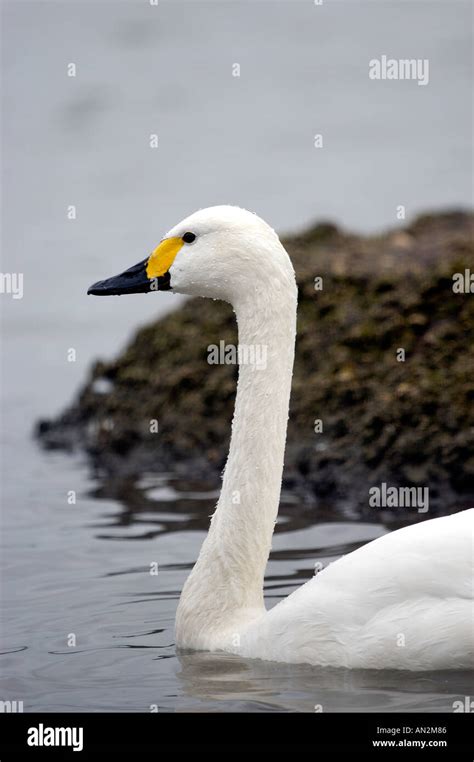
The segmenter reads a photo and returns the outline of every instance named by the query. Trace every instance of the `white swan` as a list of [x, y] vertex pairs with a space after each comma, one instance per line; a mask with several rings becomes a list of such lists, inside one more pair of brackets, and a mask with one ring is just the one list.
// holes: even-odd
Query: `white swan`
[[240, 368], [230, 449], [219, 500], [198, 559], [182, 591], [176, 618], [177, 646], [197, 650], [221, 650], [264, 660], [357, 668], [392, 668], [417, 670], [473, 667], [472, 596], [472, 536], [474, 509], [417, 524], [385, 535], [334, 562], [268, 612], [263, 605], [263, 580], [279, 503], [293, 363], [296, 323], [297, 292], [292, 264], [276, 234], [261, 218], [237, 207], [220, 206], [198, 211], [170, 230], [150, 257], [119, 276], [94, 284], [88, 292], [100, 295], [129, 293], [173, 288], [176, 292], [225, 300], [233, 304], [238, 324], [240, 346], [266, 348], [266, 368], [241, 363]]

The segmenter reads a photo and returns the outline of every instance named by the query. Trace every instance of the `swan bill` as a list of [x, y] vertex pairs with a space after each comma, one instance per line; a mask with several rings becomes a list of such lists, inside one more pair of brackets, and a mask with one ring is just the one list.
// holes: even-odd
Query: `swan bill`
[[118, 295], [138, 293], [147, 293], [153, 291], [162, 291], [171, 289], [170, 280], [170, 273], [167, 271], [160, 275], [148, 277], [147, 270], [147, 266], [150, 258], [147, 258], [127, 270], [123, 273], [95, 283], [88, 290], [87, 294], [100, 296], [113, 295]]
[[136, 293], [146, 293], [152, 291], [171, 290], [170, 269], [176, 256], [185, 242], [181, 237], [170, 237], [162, 240], [149, 257], [130, 268], [121, 274], [95, 283], [88, 290], [87, 294], [98, 295], [118, 295]]

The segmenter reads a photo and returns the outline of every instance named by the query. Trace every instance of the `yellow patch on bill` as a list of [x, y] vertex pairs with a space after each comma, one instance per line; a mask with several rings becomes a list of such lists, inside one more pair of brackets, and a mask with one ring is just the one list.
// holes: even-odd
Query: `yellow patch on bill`
[[151, 254], [146, 265], [146, 273], [148, 278], [151, 279], [164, 275], [170, 268], [177, 254], [183, 245], [183, 240], [177, 236], [172, 238], [164, 239]]

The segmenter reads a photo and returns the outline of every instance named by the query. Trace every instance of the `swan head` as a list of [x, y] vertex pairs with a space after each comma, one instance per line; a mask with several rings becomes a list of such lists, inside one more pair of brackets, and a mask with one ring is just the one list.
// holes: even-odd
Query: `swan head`
[[148, 257], [119, 275], [97, 282], [89, 288], [88, 293], [95, 295], [116, 295], [165, 290], [172, 290], [178, 293], [221, 299], [234, 303], [246, 294], [254, 294], [274, 279], [290, 278], [290, 282], [295, 280], [290, 260], [273, 229], [255, 214], [235, 206], [216, 206], [197, 211], [183, 220], [168, 232]]

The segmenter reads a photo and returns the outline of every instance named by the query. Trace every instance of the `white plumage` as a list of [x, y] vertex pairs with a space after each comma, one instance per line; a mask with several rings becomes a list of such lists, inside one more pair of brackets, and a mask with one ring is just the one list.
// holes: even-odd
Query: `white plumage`
[[[361, 668], [389, 668], [419, 670], [473, 668], [473, 540], [474, 510], [419, 523], [378, 538], [327, 567], [267, 613], [263, 599], [263, 580], [279, 503], [295, 343], [297, 294], [293, 265], [274, 231], [259, 217], [236, 207], [222, 206], [196, 212], [167, 233], [165, 245], [154, 252], [159, 273], [160, 251], [169, 252], [176, 242], [177, 253], [166, 274], [174, 291], [225, 300], [233, 305], [238, 324], [240, 345], [265, 347], [266, 368], [240, 365], [230, 449], [219, 500], [209, 531], [196, 564], [184, 586], [177, 611], [176, 636], [178, 646], [198, 650], [222, 650], [248, 657], [283, 662]], [[113, 279], [94, 286], [91, 293], [116, 292]], [[181, 243], [190, 237], [184, 233], [193, 233], [192, 245]]]
[[388, 534], [373, 541], [333, 563], [250, 626], [243, 631], [240, 652], [245, 655], [280, 661], [361, 668], [424, 669], [473, 668], [472, 571], [472, 533], [474, 513], [472, 509], [454, 515], [422, 522]]
[[[281, 480], [295, 337], [296, 291], [293, 268], [275, 233], [262, 221], [243, 210], [220, 206], [193, 215], [168, 234], [173, 236], [185, 229], [208, 231], [201, 246], [209, 245], [213, 260], [202, 270], [197, 253], [193, 262], [183, 254], [171, 268], [171, 285], [175, 290], [227, 299], [234, 305], [239, 329], [239, 342], [268, 345], [268, 364], [265, 371], [240, 367], [231, 445], [218, 505], [199, 559], [184, 588], [177, 611], [177, 644], [187, 648], [229, 651], [243, 656], [283, 662], [365, 668], [421, 669], [473, 668], [473, 541], [474, 509], [451, 516], [425, 521], [383, 536], [331, 564], [267, 613], [262, 598], [263, 577], [276, 517]], [[209, 283], [219, 281], [221, 272], [227, 292], [209, 293]], [[237, 493], [241, 502], [232, 502]]]

